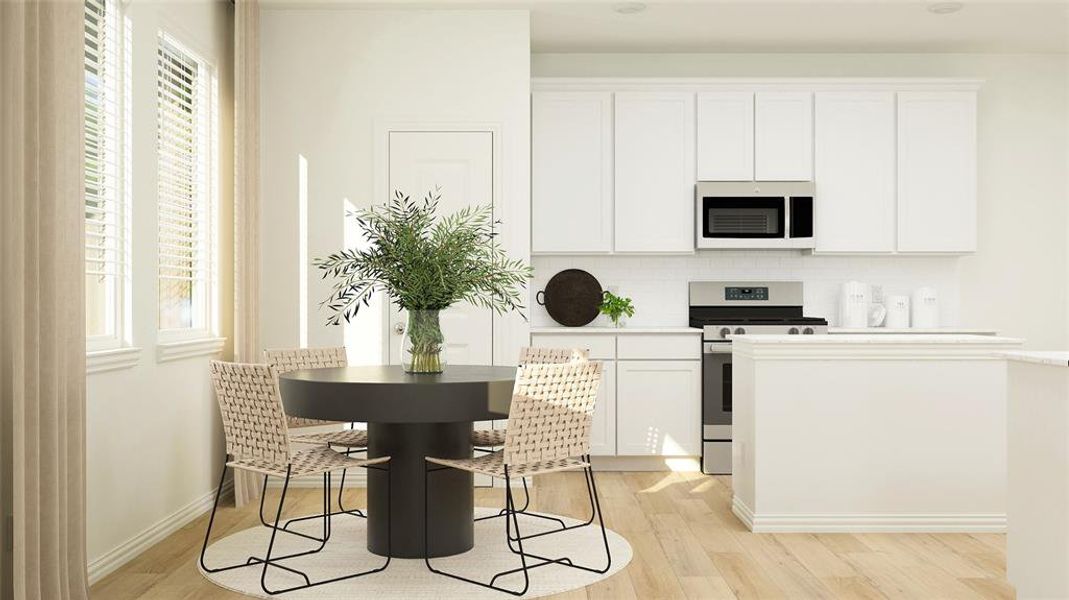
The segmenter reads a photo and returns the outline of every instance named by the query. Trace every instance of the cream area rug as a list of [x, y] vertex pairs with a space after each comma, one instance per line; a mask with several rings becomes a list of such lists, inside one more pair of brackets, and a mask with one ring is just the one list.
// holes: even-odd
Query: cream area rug
[[[377, 600], [458, 599], [505, 598], [509, 595], [431, 573], [421, 559], [394, 559], [386, 570], [375, 574], [273, 596], [264, 593], [260, 586], [262, 564], [213, 574], [200, 572], [216, 585], [254, 597], [280, 597], [289, 599], [346, 600], [367, 598]], [[366, 550], [366, 520], [348, 515], [333, 516], [331, 537], [322, 552], [283, 561], [283, 565], [306, 572], [313, 582], [380, 566], [385, 559]], [[488, 581], [494, 573], [520, 567], [519, 557], [509, 551], [505, 540], [503, 519], [491, 519], [475, 523], [475, 544], [472, 550], [456, 556], [432, 559], [434, 567], [481, 581]], [[540, 597], [583, 587], [612, 576], [626, 566], [632, 558], [632, 548], [621, 535], [607, 530], [612, 562], [610, 570], [602, 575], [558, 565], [546, 565], [529, 571], [530, 587], [525, 597]], [[597, 520], [592, 525], [524, 541], [524, 551], [551, 558], [570, 557], [575, 563], [599, 569], [603, 568], [607, 559]], [[260, 525], [220, 539], [208, 547], [206, 558], [207, 565], [212, 568], [244, 562], [251, 556], [264, 556], [271, 530]], [[315, 548], [318, 544], [300, 537], [279, 533], [272, 554], [287, 554]], [[271, 566], [268, 570], [268, 587], [279, 588], [302, 584], [303, 578]], [[520, 526], [524, 536], [560, 527], [554, 522], [520, 514]], [[312, 535], [322, 534], [322, 520], [309, 520], [293, 524], [291, 529]], [[496, 584], [518, 590], [523, 584], [522, 573], [500, 577]], [[476, 508], [476, 516], [495, 514], [497, 509]], [[579, 523], [574, 519], [560, 517], [567, 524]]]

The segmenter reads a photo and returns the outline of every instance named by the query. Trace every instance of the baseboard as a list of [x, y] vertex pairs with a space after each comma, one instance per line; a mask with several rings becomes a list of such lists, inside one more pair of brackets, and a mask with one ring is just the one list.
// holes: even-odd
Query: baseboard
[[[214, 489], [110, 550], [87, 565], [89, 583], [93, 584], [144, 552], [149, 548], [210, 510], [215, 500], [215, 491]], [[232, 480], [226, 480], [221, 494], [225, 496], [232, 491], [233, 485]]]
[[756, 533], [782, 533], [799, 532], [822, 533], [879, 533], [883, 532], [902, 533], [1004, 533], [1006, 529], [1006, 514], [851, 514], [847, 515], [819, 514], [764, 515], [757, 514], [737, 497], [733, 497], [732, 512], [747, 528]]

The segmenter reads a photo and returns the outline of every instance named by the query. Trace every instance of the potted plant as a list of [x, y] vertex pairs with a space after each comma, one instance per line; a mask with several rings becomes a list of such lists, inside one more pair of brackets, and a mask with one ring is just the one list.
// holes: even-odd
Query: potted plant
[[621, 326], [621, 318], [625, 316], [630, 318], [634, 315], [635, 311], [631, 298], [618, 296], [609, 291], [605, 291], [602, 302], [599, 306], [599, 312], [608, 316], [616, 328]]
[[441, 192], [434, 190], [421, 201], [414, 201], [398, 190], [387, 204], [357, 211], [353, 214], [370, 245], [365, 249], [347, 249], [313, 261], [324, 277], [334, 279], [331, 295], [320, 304], [331, 312], [326, 323], [337, 325], [356, 316], [361, 306], [366, 306], [376, 292], [384, 291], [393, 303], [409, 314], [402, 356], [402, 367], [410, 373], [442, 373], [444, 340], [439, 321], [439, 312], [458, 302], [467, 302], [492, 309], [501, 314], [524, 310], [521, 290], [532, 275], [532, 268], [523, 261], [509, 258], [498, 242], [491, 206], [472, 206], [445, 216], [437, 215]]

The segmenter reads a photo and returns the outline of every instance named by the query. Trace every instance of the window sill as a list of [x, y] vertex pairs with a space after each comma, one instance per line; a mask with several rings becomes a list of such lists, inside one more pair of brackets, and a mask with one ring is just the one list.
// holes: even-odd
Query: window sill
[[86, 355], [86, 374], [91, 374], [126, 369], [136, 366], [140, 360], [141, 348], [135, 347], [125, 347], [113, 349], [89, 351]]
[[226, 342], [226, 338], [218, 337], [209, 337], [190, 340], [161, 343], [157, 344], [157, 362], [166, 362], [201, 356], [217, 354], [221, 352]]

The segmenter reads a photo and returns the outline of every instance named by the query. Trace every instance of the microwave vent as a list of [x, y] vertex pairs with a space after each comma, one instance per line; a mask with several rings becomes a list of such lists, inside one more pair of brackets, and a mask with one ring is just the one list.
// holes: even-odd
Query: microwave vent
[[712, 218], [711, 229], [713, 234], [750, 233], [758, 232], [765, 233], [772, 233], [777, 229], [770, 214], [747, 212], [749, 213], [723, 214], [717, 214]]

